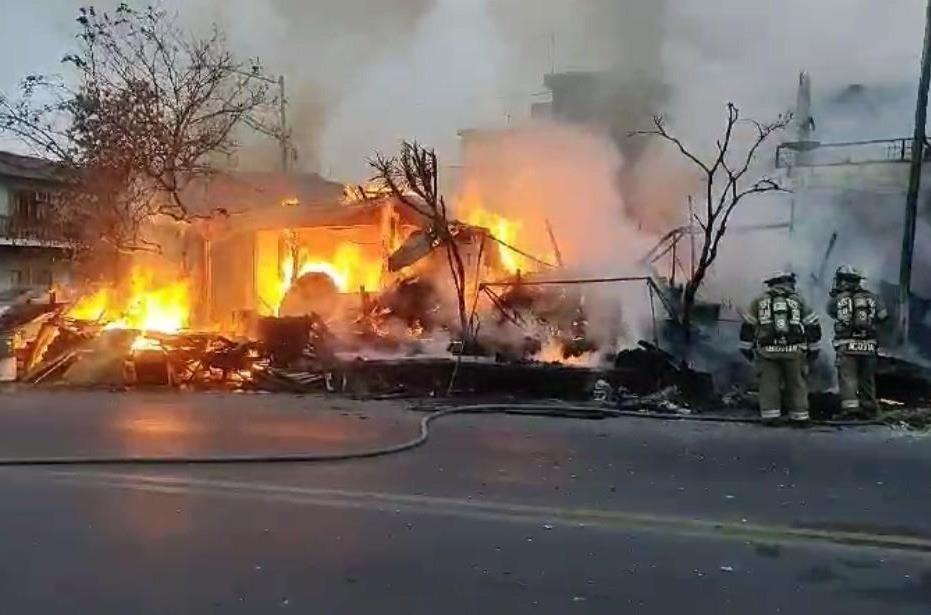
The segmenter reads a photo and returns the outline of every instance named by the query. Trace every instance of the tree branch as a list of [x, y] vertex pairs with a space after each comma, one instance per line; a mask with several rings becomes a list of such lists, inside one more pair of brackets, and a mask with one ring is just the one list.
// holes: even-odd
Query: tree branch
[[[761, 177], [746, 188], [741, 188], [742, 181], [749, 172], [761, 147], [773, 134], [786, 128], [791, 120], [791, 115], [782, 115], [774, 122], [765, 124], [752, 120], [742, 120], [738, 108], [732, 103], [727, 103], [727, 115], [722, 137], [715, 141], [715, 157], [711, 163], [705, 163], [677, 137], [669, 132], [661, 116], [655, 116], [653, 120], [655, 130], [633, 133], [655, 135], [673, 144], [683, 156], [704, 171], [705, 189], [704, 219], [696, 211], [689, 214], [701, 229], [703, 238], [701, 252], [692, 275], [686, 284], [683, 305], [683, 321], [690, 336], [691, 313], [697, 293], [710, 269], [718, 257], [721, 243], [726, 235], [731, 216], [742, 201], [749, 196], [770, 192], [787, 192], [773, 178]], [[734, 148], [738, 127], [745, 124], [753, 127], [754, 135], [736, 167], [728, 159]]]
[[63, 63], [75, 74], [66, 81], [28, 75], [21, 87], [21, 100], [14, 102], [0, 96], [0, 130], [21, 140], [33, 149], [61, 162], [74, 180], [67, 203], [90, 233], [111, 233], [114, 245], [137, 245], [140, 228], [153, 217], [163, 215], [182, 222], [192, 218], [181, 196], [185, 187], [195, 178], [208, 176], [214, 171], [209, 157], [216, 153], [230, 153], [238, 147], [233, 133], [239, 125], [258, 127], [251, 119], [270, 109], [267, 84], [255, 78], [261, 68], [253, 61], [247, 68], [227, 49], [224, 34], [216, 28], [202, 39], [184, 33], [168, 12], [155, 7], [137, 11], [124, 2], [109, 15], [90, 7], [78, 9], [76, 49], [63, 57]]
[[[448, 220], [445, 199], [438, 192], [438, 166], [435, 152], [422, 146], [416, 142], [404, 142], [401, 146], [400, 153], [392, 158], [377, 152], [368, 162], [376, 173], [373, 180], [389, 190], [393, 196], [430, 221], [432, 235], [443, 245], [447, 266], [453, 282], [459, 319], [458, 325], [460, 336], [464, 339], [470, 335], [465, 297], [466, 287], [465, 267], [455, 235], [460, 227], [457, 222]], [[422, 201], [415, 204], [412, 194]]]
[[671, 135], [665, 128], [665, 118], [661, 115], [654, 115], [653, 120], [655, 130], [639, 131], [635, 131], [629, 134], [636, 136], [658, 136], [676, 145], [680, 153], [695, 164], [706, 173], [711, 173], [711, 169], [696, 156], [687, 149], [680, 139]]

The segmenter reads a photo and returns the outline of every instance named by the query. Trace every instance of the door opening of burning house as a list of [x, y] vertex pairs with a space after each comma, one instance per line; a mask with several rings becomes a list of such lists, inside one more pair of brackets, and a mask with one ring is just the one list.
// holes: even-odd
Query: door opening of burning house
[[386, 277], [386, 253], [380, 230], [376, 227], [358, 226], [354, 227], [330, 227], [259, 231], [256, 237], [255, 262], [257, 310], [260, 315], [300, 315], [313, 312], [326, 317], [339, 307], [342, 297], [362, 292], [375, 292], [381, 289]]

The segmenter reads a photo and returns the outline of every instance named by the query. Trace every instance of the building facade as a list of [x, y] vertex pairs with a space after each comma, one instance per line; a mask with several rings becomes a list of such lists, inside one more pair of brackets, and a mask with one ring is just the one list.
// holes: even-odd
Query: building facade
[[0, 151], [0, 291], [23, 289], [47, 290], [68, 280], [76, 233], [67, 227], [59, 214], [63, 186], [59, 170], [46, 160]]

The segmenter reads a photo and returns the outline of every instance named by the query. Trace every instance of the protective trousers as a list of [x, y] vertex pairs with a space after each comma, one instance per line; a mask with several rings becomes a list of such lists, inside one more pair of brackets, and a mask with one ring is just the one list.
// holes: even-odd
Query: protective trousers
[[877, 412], [878, 408], [876, 394], [875, 377], [878, 359], [875, 354], [860, 355], [838, 352], [836, 358], [841, 406], [842, 410], [849, 411], [855, 411], [861, 408], [871, 413]]
[[804, 356], [767, 357], [757, 354], [755, 358], [756, 369], [759, 379], [759, 401], [761, 417], [766, 420], [779, 418], [785, 409], [788, 413], [791, 420], [804, 421], [809, 419], [808, 389], [806, 379], [807, 362]]

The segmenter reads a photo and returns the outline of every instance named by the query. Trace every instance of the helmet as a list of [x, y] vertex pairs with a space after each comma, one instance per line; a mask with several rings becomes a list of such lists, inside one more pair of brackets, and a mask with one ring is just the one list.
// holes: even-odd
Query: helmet
[[856, 268], [850, 265], [842, 265], [835, 271], [835, 279], [839, 280], [852, 281], [858, 282], [865, 278], [864, 274]]
[[770, 286], [780, 283], [787, 282], [794, 285], [796, 281], [796, 276], [793, 272], [787, 271], [779, 271], [771, 274], [764, 278], [763, 282], [767, 285]]

